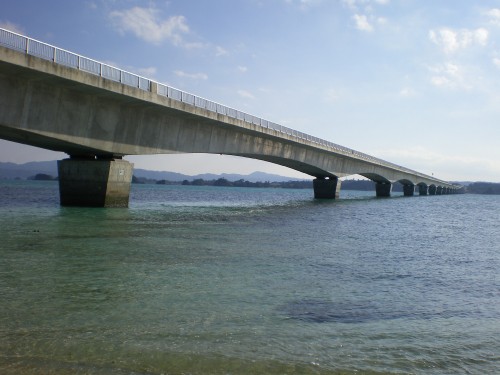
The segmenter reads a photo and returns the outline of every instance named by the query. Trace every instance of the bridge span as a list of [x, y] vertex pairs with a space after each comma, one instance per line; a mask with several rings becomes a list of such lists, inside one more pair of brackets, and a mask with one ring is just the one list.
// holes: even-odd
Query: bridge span
[[257, 159], [285, 166], [313, 176], [315, 198], [338, 198], [341, 177], [358, 174], [375, 181], [377, 197], [390, 197], [393, 182], [400, 182], [404, 188], [404, 195], [412, 196], [417, 188], [419, 195], [437, 195], [459, 192], [459, 186], [280, 125], [73, 53], [0, 28], [0, 138], [16, 142], [67, 153], [70, 157], [58, 162], [61, 205], [108, 206], [127, 206], [132, 175], [133, 165], [121, 158], [126, 155], [184, 153], [207, 153], [232, 155]]

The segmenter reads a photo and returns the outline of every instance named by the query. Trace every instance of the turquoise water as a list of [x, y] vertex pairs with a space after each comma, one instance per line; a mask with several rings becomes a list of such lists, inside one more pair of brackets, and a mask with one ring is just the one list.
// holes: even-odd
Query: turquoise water
[[133, 185], [129, 209], [60, 208], [56, 182], [0, 182], [0, 374], [458, 374], [500, 374], [500, 196], [458, 195], [376, 199], [372, 193], [342, 191], [338, 201], [314, 201], [311, 190], [266, 189], [147, 185]]

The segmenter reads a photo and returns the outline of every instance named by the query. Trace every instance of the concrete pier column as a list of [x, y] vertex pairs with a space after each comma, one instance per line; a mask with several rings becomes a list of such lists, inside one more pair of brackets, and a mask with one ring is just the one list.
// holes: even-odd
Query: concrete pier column
[[377, 182], [376, 185], [376, 196], [379, 197], [390, 197], [391, 195], [392, 188], [392, 184], [388, 182], [389, 183], [383, 183]]
[[123, 160], [107, 159], [81, 159], [73, 158], [58, 161], [60, 204], [64, 206], [107, 207], [128, 207], [130, 188], [133, 170], [133, 164]]
[[314, 194], [314, 198], [319, 199], [338, 199], [340, 191], [341, 186], [341, 182], [338, 178], [334, 177], [330, 177], [329, 179], [319, 178], [314, 179], [313, 182]]
[[437, 189], [435, 185], [431, 185], [430, 187], [429, 185], [429, 195], [436, 195], [436, 193]]
[[419, 195], [428, 195], [428, 186], [424, 185], [419, 185]]
[[442, 195], [443, 193], [443, 188], [440, 186], [439, 185], [436, 189], [436, 195]]
[[413, 196], [414, 194], [415, 189], [415, 185], [403, 185], [403, 188], [404, 196]]

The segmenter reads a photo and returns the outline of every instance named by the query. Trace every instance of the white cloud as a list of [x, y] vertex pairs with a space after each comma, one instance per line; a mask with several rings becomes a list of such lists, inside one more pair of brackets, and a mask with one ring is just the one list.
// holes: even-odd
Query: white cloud
[[388, 22], [387, 18], [383, 17], [379, 17], [378, 19], [377, 17], [377, 23], [380, 25], [384, 25], [388, 23]]
[[159, 44], [164, 41], [167, 40], [177, 46], [183, 46], [187, 48], [191, 48], [197, 45], [190, 45], [185, 43], [183, 39], [183, 35], [188, 34], [190, 31], [184, 16], [173, 16], [163, 20], [160, 18], [159, 11], [154, 8], [147, 8], [135, 7], [130, 9], [121, 11], [114, 11], [109, 14], [118, 30], [122, 33], [131, 32], [140, 38], [150, 43]]
[[218, 57], [223, 56], [228, 54], [228, 51], [224, 49], [224, 48], [220, 46], [216, 46], [215, 53], [216, 56]]
[[486, 12], [486, 14], [489, 18], [490, 16], [490, 21], [491, 23], [496, 25], [500, 25], [500, 9], [496, 8], [493, 8]]
[[202, 43], [198, 42], [193, 42], [189, 43], [187, 42], [183, 42], [182, 45], [185, 49], [196, 49], [203, 48], [207, 47], [207, 44]]
[[390, 0], [342, 0], [342, 4], [343, 3], [349, 8], [354, 11], [358, 11], [359, 9], [364, 7], [365, 10], [373, 10], [373, 4], [378, 5], [386, 5], [390, 3]]
[[493, 64], [498, 68], [500, 68], [500, 58], [493, 58]]
[[246, 73], [248, 70], [249, 69], [245, 66], [238, 66], [238, 71], [240, 71], [242, 73]]
[[0, 28], [2, 28], [13, 32], [16, 33], [25, 35], [26, 34], [23, 28], [20, 26], [8, 21], [4, 21], [6, 22], [0, 22]]
[[471, 89], [471, 84], [467, 82], [464, 68], [454, 63], [448, 62], [443, 64], [437, 65], [429, 68], [430, 72], [432, 73], [431, 82], [434, 86], [442, 88], [455, 89], [461, 88], [466, 89]]
[[353, 10], [356, 10], [356, 0], [342, 0], [343, 3], [349, 8]]
[[141, 68], [137, 69], [140, 75], [147, 77], [151, 77], [155, 75], [157, 72], [157, 68], [155, 67], [149, 67], [145, 68]]
[[385, 17], [377, 16], [376, 11], [376, 6], [383, 6], [389, 4], [389, 0], [342, 0], [343, 4], [352, 11], [353, 15], [352, 17], [355, 22], [356, 28], [361, 31], [370, 32], [374, 31], [374, 24], [383, 26], [388, 23], [388, 19]]
[[400, 90], [399, 95], [402, 97], [413, 97], [417, 95], [416, 91], [414, 89], [407, 87], [405, 87]]
[[431, 82], [434, 86], [441, 87], [447, 87], [451, 88], [455, 86], [454, 85], [452, 81], [448, 78], [444, 76], [435, 76], [431, 77]]
[[441, 28], [441, 29], [429, 31], [429, 38], [433, 43], [437, 45], [447, 54], [451, 54], [474, 45], [484, 46], [488, 43], [489, 31], [483, 28], [479, 28], [474, 30], [464, 29], [458, 31], [448, 28]]
[[302, 10], [304, 11], [309, 9], [310, 7], [321, 4], [324, 0], [285, 0], [285, 3], [297, 6]]
[[366, 15], [362, 15], [356, 14], [352, 17], [355, 21], [357, 29], [362, 31], [371, 32], [373, 31], [373, 27], [368, 21], [368, 19]]
[[327, 90], [326, 90], [323, 96], [325, 102], [331, 104], [337, 102], [340, 97], [338, 91], [334, 89], [329, 89]]
[[179, 70], [176, 70], [175, 72], [174, 70], [174, 74], [179, 77], [192, 79], [197, 80], [206, 80], [208, 79], [208, 75], [204, 73], [187, 73], [183, 71]]
[[238, 90], [237, 93], [242, 97], [248, 99], [255, 99], [255, 96], [251, 93], [245, 90]]

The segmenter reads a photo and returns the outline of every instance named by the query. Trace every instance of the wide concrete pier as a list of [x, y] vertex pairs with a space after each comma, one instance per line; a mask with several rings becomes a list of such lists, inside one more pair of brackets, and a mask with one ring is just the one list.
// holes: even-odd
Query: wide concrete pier
[[415, 189], [415, 185], [406, 184], [404, 185], [403, 186], [403, 190], [404, 196], [408, 196], [409, 197], [414, 195]]
[[339, 197], [341, 182], [338, 178], [334, 178], [324, 179], [317, 178], [313, 180], [314, 196], [317, 199], [338, 199]]
[[376, 196], [379, 197], [390, 197], [392, 189], [392, 184], [389, 182], [377, 182], [376, 185]]
[[429, 187], [427, 185], [423, 184], [419, 184], [418, 186], [419, 190], [419, 195], [424, 196], [428, 195], [428, 193]]
[[130, 188], [132, 178], [133, 164], [123, 160], [112, 160], [102, 159], [80, 158], [76, 158], [65, 159], [58, 162], [60, 201], [62, 206], [110, 207], [128, 207]]

